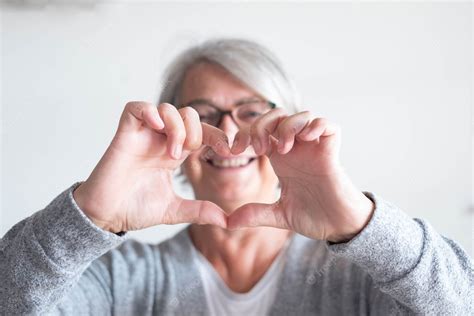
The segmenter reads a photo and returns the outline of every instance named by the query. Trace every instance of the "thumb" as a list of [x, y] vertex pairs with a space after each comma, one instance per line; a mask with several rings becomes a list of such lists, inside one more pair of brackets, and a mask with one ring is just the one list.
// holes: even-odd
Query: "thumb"
[[173, 216], [168, 216], [171, 220], [170, 224], [185, 223], [208, 224], [219, 226], [225, 228], [227, 227], [227, 217], [224, 211], [218, 206], [216, 204], [209, 201], [195, 200], [190, 200], [177, 197], [177, 207], [173, 209]]
[[227, 226], [230, 229], [237, 229], [243, 227], [248, 227], [265, 226], [288, 229], [288, 226], [283, 211], [278, 202], [272, 204], [254, 203], [246, 204], [238, 208], [228, 217]]

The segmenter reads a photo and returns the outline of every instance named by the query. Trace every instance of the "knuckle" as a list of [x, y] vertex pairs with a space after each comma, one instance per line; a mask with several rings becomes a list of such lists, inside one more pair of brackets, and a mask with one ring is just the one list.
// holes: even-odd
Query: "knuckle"
[[297, 133], [298, 129], [297, 130], [297, 126], [293, 125], [289, 125], [291, 126], [287, 126], [285, 131], [289, 134], [293, 135]]
[[185, 144], [188, 147], [193, 150], [198, 148], [201, 146], [202, 142], [202, 134], [200, 133], [191, 133], [186, 135]]
[[289, 119], [285, 119], [284, 121], [279, 124], [278, 129], [278, 130], [281, 134], [282, 132], [285, 133], [291, 132], [292, 124], [291, 126], [291, 121]]
[[189, 106], [186, 106], [181, 108], [180, 107], [179, 112], [185, 113], [191, 115], [196, 115], [196, 116], [198, 115], [197, 111], [193, 108]]
[[131, 101], [132, 102], [127, 102], [125, 106], [125, 110], [131, 112], [135, 112], [140, 109], [140, 104], [139, 102]]
[[214, 143], [217, 149], [218, 148], [224, 148], [226, 142], [227, 144], [228, 140], [228, 139], [226, 135], [219, 135], [221, 136], [217, 136]]
[[266, 122], [261, 122], [252, 126], [251, 127], [249, 133], [252, 138], [257, 137], [264, 136], [269, 134], [268, 125], [264, 123]]
[[170, 131], [168, 135], [170, 135], [168, 136], [176, 141], [183, 142], [185, 140], [186, 136], [185, 132], [183, 130], [179, 129], [175, 129], [175, 130]]
[[265, 126], [263, 129], [263, 134], [264, 132], [265, 136], [267, 136], [271, 135], [272, 131], [271, 130], [268, 126]]
[[141, 111], [144, 113], [152, 113], [153, 111], [153, 106], [150, 104], [144, 104], [140, 106]]
[[255, 137], [258, 136], [259, 132], [259, 124], [254, 124], [250, 126], [250, 128], [249, 133], [251, 137]]
[[176, 106], [175, 108], [172, 104], [168, 103], [160, 103], [158, 107], [158, 109], [165, 111], [177, 111]]
[[282, 126], [278, 131], [278, 138], [284, 141], [288, 141], [290, 140], [296, 135], [297, 131], [296, 127], [286, 125], [288, 126]]
[[264, 120], [269, 117], [272, 117], [277, 115], [281, 115], [286, 113], [285, 109], [281, 108], [276, 108], [272, 109], [260, 116], [257, 120], [257, 122], [263, 120]]
[[274, 109], [273, 109], [261, 116], [257, 121], [264, 120], [265, 120], [270, 117], [272, 118], [276, 118], [283, 117], [285, 118], [289, 116], [288, 115], [286, 109], [282, 108], [276, 108]]
[[318, 118], [315, 119], [316, 124], [323, 125], [325, 125], [329, 122], [328, 121], [326, 118], [322, 117]]
[[312, 113], [308, 110], [303, 110], [305, 111], [301, 111], [291, 116], [296, 117], [308, 119], [312, 117]]
[[180, 114], [183, 120], [183, 121], [190, 120], [195, 120], [193, 121], [199, 120], [199, 116], [196, 110], [188, 106], [186, 107], [180, 108], [178, 111]]
[[250, 135], [253, 137], [262, 136], [265, 134], [266, 130], [266, 125], [265, 121], [261, 120], [259, 120], [255, 122], [255, 124], [251, 126], [250, 131]]
[[184, 143], [185, 147], [191, 150], [197, 150], [200, 146], [201, 145], [197, 138], [192, 138], [194, 139], [187, 138]]
[[285, 108], [279, 107], [280, 108], [275, 108], [268, 112], [270, 112], [280, 114], [287, 114], [287, 110]]
[[130, 101], [128, 102], [127, 102], [125, 106], [128, 107], [140, 107], [144, 106], [151, 105], [151, 103], [143, 101]]

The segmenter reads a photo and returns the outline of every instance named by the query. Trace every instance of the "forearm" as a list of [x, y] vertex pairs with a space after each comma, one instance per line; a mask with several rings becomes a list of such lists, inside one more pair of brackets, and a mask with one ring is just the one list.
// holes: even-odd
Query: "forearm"
[[389, 294], [396, 300], [416, 313], [429, 314], [463, 314], [472, 309], [472, 298], [474, 294], [474, 273], [472, 261], [468, 256], [456, 243], [441, 236], [427, 223], [421, 220], [413, 220], [395, 206], [370, 193], [365, 194], [374, 200], [376, 206], [373, 217], [364, 229], [350, 241], [346, 243], [329, 246], [330, 250], [353, 261], [368, 272], [382, 291]]
[[56, 304], [70, 287], [76, 282], [89, 263], [113, 247], [120, 243], [123, 238], [111, 233], [106, 232], [97, 227], [82, 213], [73, 200], [71, 187], [56, 198], [44, 209], [38, 212], [14, 226], [0, 241], [0, 280], [0, 310], [8, 314], [29, 313], [38, 313]]

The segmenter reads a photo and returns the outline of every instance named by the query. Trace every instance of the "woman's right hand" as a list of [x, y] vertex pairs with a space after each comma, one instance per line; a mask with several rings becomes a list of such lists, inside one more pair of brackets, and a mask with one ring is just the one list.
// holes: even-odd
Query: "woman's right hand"
[[212, 147], [214, 151], [224, 156], [229, 155], [230, 151], [226, 135], [219, 129], [200, 122], [197, 112], [188, 106], [178, 110], [172, 105], [164, 103], [157, 106], [144, 102], [129, 102], [122, 113], [117, 132], [105, 153], [87, 180], [77, 187], [73, 194], [74, 198], [81, 209], [96, 225], [108, 231], [116, 232], [136, 230], [160, 224], [194, 223], [226, 226], [226, 216], [221, 208], [209, 201], [185, 200], [174, 193], [172, 185], [173, 171], [181, 165], [191, 151], [199, 149], [203, 144]]

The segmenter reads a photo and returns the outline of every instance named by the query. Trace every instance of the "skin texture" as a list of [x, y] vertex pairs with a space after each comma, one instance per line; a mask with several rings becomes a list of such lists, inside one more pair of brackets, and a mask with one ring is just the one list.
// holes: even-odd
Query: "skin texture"
[[[261, 278], [279, 252], [291, 232], [287, 230], [265, 227], [230, 230], [210, 225], [192, 225], [190, 231], [192, 239], [196, 246], [211, 263], [230, 288], [238, 292], [247, 292]], [[272, 203], [278, 200], [277, 192], [278, 180], [267, 156], [263, 155], [257, 156], [252, 147], [248, 146], [244, 151], [235, 156], [246, 156], [258, 158], [239, 173], [218, 170], [199, 158], [210, 148], [205, 148], [191, 153], [184, 163], [183, 168], [184, 173], [191, 184], [197, 198], [214, 202], [222, 208], [227, 214], [231, 214], [237, 208], [250, 202]], [[203, 63], [195, 66], [188, 71], [182, 85], [181, 98], [184, 105], [195, 99], [208, 99], [223, 110], [231, 109], [238, 100], [258, 95], [240, 82], [223, 69], [217, 66]], [[223, 130], [231, 144], [239, 128], [229, 116], [224, 116], [219, 128]]]
[[[263, 155], [258, 156], [250, 145], [237, 155], [230, 155], [230, 157], [240, 156], [257, 157], [257, 161], [252, 162], [246, 169], [238, 172], [228, 172], [212, 167], [201, 158], [216, 156], [212, 148], [205, 148], [192, 152], [184, 163], [183, 168], [184, 173], [191, 184], [197, 198], [200, 199], [213, 201], [229, 214], [239, 207], [247, 203], [256, 202], [268, 203], [277, 201], [276, 191], [278, 180], [267, 156]], [[240, 100], [259, 96], [241, 83], [222, 68], [202, 62], [189, 69], [183, 81], [180, 100], [185, 104], [197, 99], [207, 99], [223, 110], [229, 110], [233, 108], [233, 104]], [[230, 116], [226, 115], [222, 120], [219, 127], [226, 135], [230, 144], [232, 144], [239, 128]]]
[[[145, 102], [130, 102], [124, 109], [117, 132], [108, 149], [88, 179], [75, 190], [74, 196], [79, 206], [98, 226], [113, 232], [134, 230], [160, 224], [191, 223], [190, 234], [195, 245], [211, 263], [232, 290], [242, 292], [250, 290], [266, 271], [292, 232], [296, 232], [312, 238], [340, 242], [348, 241], [363, 229], [373, 213], [374, 204], [352, 184], [339, 162], [341, 131], [338, 126], [324, 118], [315, 118], [307, 111], [289, 115], [281, 109], [274, 109], [262, 116], [249, 128], [239, 128], [229, 116], [225, 116], [218, 128], [200, 123], [196, 110], [186, 107], [179, 110], [168, 104], [162, 104], [157, 107]], [[201, 63], [189, 68], [183, 81], [180, 99], [184, 105], [195, 99], [207, 99], [223, 110], [232, 109], [240, 99], [258, 95], [219, 66], [207, 63]], [[173, 193], [171, 184], [173, 170], [181, 166], [194, 190], [197, 200], [185, 200]], [[216, 157], [223, 158], [237, 156], [256, 157], [255, 161], [238, 170], [218, 169], [209, 165], [204, 158]], [[276, 195], [278, 182], [281, 186], [281, 196]]]

